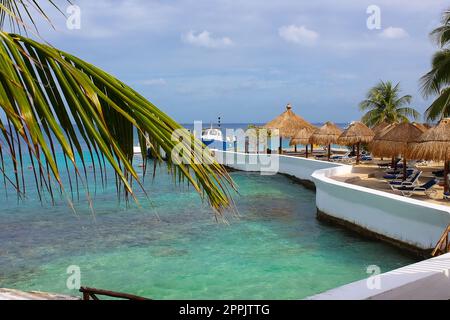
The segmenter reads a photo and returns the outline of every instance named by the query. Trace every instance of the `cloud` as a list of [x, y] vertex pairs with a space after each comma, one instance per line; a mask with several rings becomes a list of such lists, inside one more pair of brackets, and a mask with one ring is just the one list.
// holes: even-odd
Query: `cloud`
[[405, 38], [409, 36], [407, 32], [404, 29], [396, 27], [387, 27], [389, 28], [385, 28], [380, 34], [380, 37], [387, 39], [398, 39]]
[[305, 45], [314, 45], [319, 37], [319, 33], [315, 31], [308, 29], [304, 26], [288, 25], [290, 26], [283, 26], [279, 28], [279, 34], [281, 38], [288, 42]]
[[204, 47], [209, 48], [220, 48], [229, 47], [234, 44], [232, 40], [228, 37], [224, 37], [220, 38], [216, 37], [213, 37], [211, 33], [207, 31], [199, 32], [201, 33], [195, 34], [192, 30], [190, 32], [182, 36], [182, 40], [186, 43], [196, 46]]
[[141, 81], [140, 80], [140, 84], [150, 86], [159, 86], [166, 85], [167, 83], [165, 79], [161, 78], [157, 78], [155, 79], [149, 79]]

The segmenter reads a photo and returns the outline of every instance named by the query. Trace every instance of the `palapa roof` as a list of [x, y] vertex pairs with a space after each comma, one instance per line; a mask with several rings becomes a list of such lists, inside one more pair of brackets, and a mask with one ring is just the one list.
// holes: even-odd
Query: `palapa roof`
[[398, 124], [395, 124], [385, 128], [381, 134], [376, 136], [370, 145], [371, 152], [376, 156], [385, 156], [392, 157], [400, 155], [407, 155], [409, 151], [409, 147], [411, 142], [416, 141], [423, 134], [424, 130], [420, 127], [412, 123], [402, 123]]
[[353, 145], [359, 143], [368, 143], [372, 141], [375, 135], [373, 131], [361, 122], [355, 121], [350, 124], [348, 128], [344, 130], [344, 131], [338, 139], [338, 144], [345, 145]]
[[310, 139], [310, 143], [321, 145], [327, 145], [337, 143], [338, 138], [342, 134], [342, 130], [333, 123], [331, 122], [326, 122], [322, 127], [318, 129], [311, 135]]
[[442, 120], [437, 126], [430, 129], [423, 133], [416, 141], [412, 143], [410, 148], [411, 150], [410, 155], [414, 158], [419, 159], [440, 161], [445, 160], [443, 161], [450, 160], [450, 118], [446, 118]]
[[385, 129], [389, 126], [392, 125], [385, 121], [382, 122], [376, 125], [372, 128], [372, 130], [376, 137], [378, 135]]
[[314, 128], [314, 126], [293, 112], [291, 104], [286, 105], [286, 111], [273, 120], [264, 125], [264, 128], [271, 129], [279, 129], [279, 135], [286, 138], [291, 138], [295, 136], [301, 129], [306, 128]]
[[295, 136], [291, 139], [290, 144], [290, 146], [299, 145], [306, 145], [310, 143], [310, 138], [313, 133], [318, 129], [314, 127], [312, 128], [306, 127], [297, 132]]

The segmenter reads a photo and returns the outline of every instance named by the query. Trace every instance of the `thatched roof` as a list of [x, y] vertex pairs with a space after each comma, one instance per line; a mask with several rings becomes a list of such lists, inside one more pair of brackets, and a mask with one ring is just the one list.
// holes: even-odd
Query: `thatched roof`
[[423, 130], [424, 131], [426, 131], [432, 127], [430, 125], [425, 123], [421, 123], [413, 122], [413, 124], [417, 126]]
[[410, 154], [413, 158], [420, 159], [440, 161], [445, 161], [450, 160], [450, 117], [445, 119], [441, 120], [437, 126], [430, 129], [423, 133], [415, 142], [411, 144], [410, 149], [411, 150]]
[[385, 129], [389, 126], [392, 125], [388, 123], [384, 121], [383, 121], [372, 128], [372, 130], [376, 137], [376, 135], [378, 135]]
[[290, 146], [299, 145], [306, 145], [310, 143], [310, 138], [313, 133], [318, 129], [314, 127], [314, 129], [312, 128], [304, 128], [297, 132], [295, 136], [291, 139], [290, 144]]
[[376, 156], [384, 156], [391, 157], [400, 155], [404, 155], [408, 154], [409, 149], [409, 143], [417, 140], [421, 136], [424, 131], [423, 129], [416, 125], [411, 123], [402, 123], [398, 124], [395, 124], [388, 127], [383, 130], [382, 134], [376, 136], [370, 145], [371, 152]]
[[355, 121], [350, 124], [348, 128], [344, 130], [344, 131], [338, 139], [338, 144], [345, 145], [353, 145], [359, 143], [368, 143], [372, 141], [375, 135], [373, 131], [361, 122]]
[[316, 130], [310, 138], [310, 142], [314, 144], [323, 145], [327, 145], [337, 143], [338, 138], [342, 134], [342, 130], [334, 124], [331, 122], [326, 122], [322, 127]]
[[272, 129], [279, 129], [279, 135], [285, 138], [291, 138], [295, 136], [301, 129], [306, 128], [314, 128], [314, 126], [293, 112], [291, 104], [286, 105], [286, 111], [273, 120], [267, 123], [263, 128]]

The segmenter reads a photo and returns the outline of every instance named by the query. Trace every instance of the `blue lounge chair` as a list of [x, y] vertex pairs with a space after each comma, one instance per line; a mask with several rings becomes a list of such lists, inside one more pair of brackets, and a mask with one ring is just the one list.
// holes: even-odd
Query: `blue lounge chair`
[[415, 186], [417, 183], [423, 171], [415, 171], [412, 175], [405, 180], [404, 181], [399, 179], [397, 180], [390, 181], [389, 184], [392, 189], [395, 190], [398, 188], [405, 186]]
[[436, 193], [436, 190], [432, 190], [433, 187], [438, 184], [438, 180], [434, 178], [423, 184], [420, 186], [402, 186], [395, 189], [401, 192], [403, 196], [407, 197], [411, 197], [413, 195], [417, 194], [422, 193], [428, 196], [432, 196], [431, 195]]
[[397, 158], [394, 162], [394, 166], [392, 166], [392, 162], [389, 162], [378, 164], [379, 169], [380, 168], [395, 168], [397, 165], [397, 168], [401, 159]]
[[[402, 179], [403, 177], [403, 173], [395, 174], [395, 173], [393, 174], [387, 174], [383, 176], [384, 179], [389, 180]], [[406, 178], [410, 177], [414, 172], [414, 169], [408, 169], [406, 175], [407, 176]]]

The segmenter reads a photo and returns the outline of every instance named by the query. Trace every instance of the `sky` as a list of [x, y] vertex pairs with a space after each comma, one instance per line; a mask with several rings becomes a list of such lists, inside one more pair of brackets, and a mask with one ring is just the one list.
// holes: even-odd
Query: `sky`
[[[295, 112], [312, 122], [334, 121], [343, 123], [360, 119], [362, 114], [358, 109], [358, 104], [364, 97], [369, 88], [381, 80], [399, 82], [403, 93], [413, 95], [412, 106], [422, 113], [432, 101], [423, 99], [420, 92], [419, 78], [429, 70], [431, 57], [437, 48], [429, 38], [429, 32], [439, 24], [442, 12], [450, 6], [450, 1], [434, 0], [317, 0], [313, 1], [293, 0], [262, 1], [258, 0], [168, 0], [164, 1], [144, 0], [72, 0], [80, 9], [80, 29], [67, 29], [65, 16], [51, 10], [55, 31], [43, 22], [39, 23], [39, 29], [43, 38], [58, 48], [71, 53], [106, 70], [135, 89], [176, 120], [183, 123], [191, 123], [195, 120], [215, 121], [219, 115], [226, 123], [265, 123], [281, 113], [290, 102]], [[374, 5], [380, 9], [380, 29], [368, 29], [367, 22], [370, 15], [367, 8]], [[68, 6], [64, 1], [56, 1], [64, 9]]]

